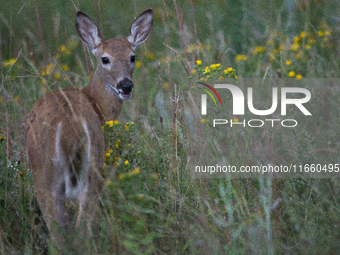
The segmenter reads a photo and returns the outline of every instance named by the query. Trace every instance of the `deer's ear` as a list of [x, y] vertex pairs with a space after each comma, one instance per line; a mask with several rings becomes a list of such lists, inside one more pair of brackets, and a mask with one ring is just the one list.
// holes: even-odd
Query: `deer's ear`
[[153, 26], [153, 11], [152, 9], [148, 9], [138, 16], [132, 24], [129, 32], [126, 38], [131, 44], [133, 49], [135, 50], [137, 46], [145, 41], [149, 36], [152, 30]]
[[80, 11], [78, 11], [76, 15], [76, 29], [81, 40], [91, 48], [92, 50], [98, 47], [102, 40], [99, 34], [99, 32], [97, 27], [93, 21], [84, 13]]

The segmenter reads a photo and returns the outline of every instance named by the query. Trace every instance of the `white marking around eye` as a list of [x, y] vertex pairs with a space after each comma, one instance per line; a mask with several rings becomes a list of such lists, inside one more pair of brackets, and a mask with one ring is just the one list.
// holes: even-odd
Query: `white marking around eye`
[[[102, 55], [100, 60], [103, 68], [109, 71], [111, 70], [112, 67], [113, 69], [113, 61], [114, 61], [111, 56], [107, 53], [106, 53], [102, 54]], [[109, 59], [109, 63], [107, 64], [103, 64], [102, 59], [103, 58], [105, 57]]]

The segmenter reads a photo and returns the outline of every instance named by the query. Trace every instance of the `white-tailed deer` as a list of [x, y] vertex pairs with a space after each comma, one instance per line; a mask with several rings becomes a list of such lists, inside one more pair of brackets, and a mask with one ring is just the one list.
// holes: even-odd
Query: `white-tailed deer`
[[91, 50], [97, 61], [97, 68], [93, 78], [86, 87], [80, 90], [73, 88], [51, 92], [38, 100], [28, 117], [25, 128], [25, 141], [33, 177], [35, 183], [38, 201], [46, 223], [51, 232], [51, 225], [54, 221], [62, 227], [69, 227], [71, 221], [65, 206], [67, 199], [77, 199], [79, 206], [74, 229], [78, 227], [84, 214], [93, 215], [100, 184], [98, 180], [103, 166], [104, 156], [104, 138], [101, 126], [108, 120], [115, 120], [120, 113], [123, 101], [131, 98], [133, 89], [132, 76], [135, 64], [135, 53], [136, 47], [147, 39], [151, 32], [153, 25], [153, 9], [148, 9], [135, 19], [125, 39], [112, 39], [105, 41], [99, 34], [97, 26], [87, 15], [82, 12], [78, 11], [76, 15], [76, 27], [79, 37]]

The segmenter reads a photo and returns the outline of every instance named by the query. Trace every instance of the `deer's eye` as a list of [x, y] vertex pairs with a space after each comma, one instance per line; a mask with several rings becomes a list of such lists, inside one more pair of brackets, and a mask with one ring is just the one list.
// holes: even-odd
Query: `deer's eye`
[[105, 64], [109, 64], [110, 62], [108, 58], [106, 57], [102, 57], [101, 60], [102, 58], [102, 63]]
[[131, 60], [132, 63], [135, 62], [135, 56], [133, 56], [135, 55], [131, 56], [130, 60]]

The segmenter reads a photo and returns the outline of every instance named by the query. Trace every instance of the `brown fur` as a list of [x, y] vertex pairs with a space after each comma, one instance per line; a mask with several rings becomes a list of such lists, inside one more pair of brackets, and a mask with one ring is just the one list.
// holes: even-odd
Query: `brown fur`
[[[152, 9], [149, 9], [140, 15], [132, 25], [126, 39], [112, 39], [105, 41], [99, 36], [98, 29], [92, 20], [82, 12], [77, 13], [76, 29], [80, 37], [91, 49], [98, 62], [96, 72], [93, 78], [87, 86], [80, 90], [73, 88], [51, 92], [38, 100], [28, 117], [25, 128], [25, 140], [32, 173], [35, 184], [39, 204], [48, 227], [56, 242], [61, 242], [53, 226], [53, 222], [65, 229], [75, 229], [80, 225], [83, 215], [89, 216], [88, 227], [95, 212], [104, 157], [104, 139], [101, 127], [107, 120], [116, 120], [121, 110], [123, 101], [121, 97], [122, 91], [131, 98], [130, 91], [119, 90], [120, 83], [126, 79], [131, 87], [134, 63], [131, 59], [137, 46], [146, 40], [151, 31], [153, 23]], [[76, 224], [70, 227], [71, 220], [64, 204], [72, 195], [79, 203]], [[109, 60], [109, 64], [105, 64], [101, 59], [106, 56]]]

